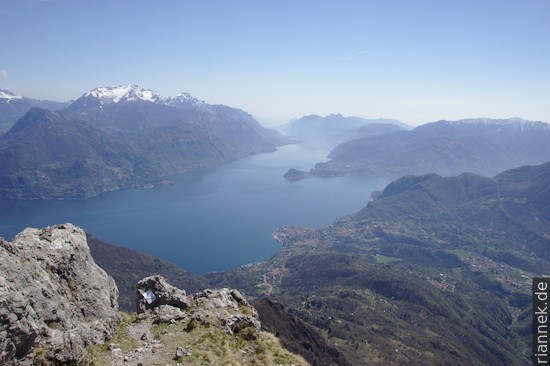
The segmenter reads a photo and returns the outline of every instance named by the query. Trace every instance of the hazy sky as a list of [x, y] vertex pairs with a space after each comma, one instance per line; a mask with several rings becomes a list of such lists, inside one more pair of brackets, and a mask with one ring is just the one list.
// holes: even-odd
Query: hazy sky
[[305, 115], [338, 113], [369, 118], [395, 118], [414, 125], [434, 120], [476, 117], [519, 117], [550, 122], [550, 0], [333, 0], [329, 1], [309, 0], [148, 0], [0, 0], [0, 86], [32, 98], [60, 100], [75, 99], [93, 87], [134, 83], [169, 96], [185, 91], [202, 100], [238, 107], [255, 115], [261, 122], [274, 123]]

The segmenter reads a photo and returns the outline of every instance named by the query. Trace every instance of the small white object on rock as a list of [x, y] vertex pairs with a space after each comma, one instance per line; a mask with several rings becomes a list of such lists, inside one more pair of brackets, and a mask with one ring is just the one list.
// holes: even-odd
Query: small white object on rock
[[151, 290], [147, 290], [147, 291], [142, 294], [142, 295], [147, 303], [150, 304], [156, 300], [156, 296], [155, 295]]

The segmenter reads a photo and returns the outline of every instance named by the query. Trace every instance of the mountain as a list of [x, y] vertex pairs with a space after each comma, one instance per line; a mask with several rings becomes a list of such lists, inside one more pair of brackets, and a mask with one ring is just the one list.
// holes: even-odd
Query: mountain
[[547, 274], [550, 267], [550, 162], [536, 166], [526, 166], [505, 171], [491, 178], [468, 173], [450, 177], [434, 174], [402, 177], [391, 183], [360, 211], [319, 229], [288, 227], [278, 229], [273, 236], [282, 243], [281, 249], [269, 260], [225, 273], [208, 274], [207, 278], [213, 286], [237, 284], [242, 291], [255, 294], [268, 293], [300, 319], [321, 329], [332, 344], [338, 344], [352, 364], [493, 365], [529, 365], [531, 348], [531, 278]]
[[131, 85], [116, 87], [100, 87], [86, 93], [65, 109], [56, 112], [33, 108], [15, 124], [7, 133], [0, 137], [0, 199], [84, 199], [109, 191], [131, 187], [148, 187], [165, 183], [168, 175], [215, 166], [257, 153], [273, 151], [279, 146], [288, 143], [289, 139], [277, 132], [263, 128], [252, 116], [241, 110], [221, 105], [210, 105], [183, 94], [173, 98], [162, 98], [156, 92]]
[[87, 123], [73, 118], [60, 111], [52, 111], [33, 108], [10, 129], [7, 133], [0, 137], [0, 197], [11, 199], [66, 199], [83, 198], [133, 185], [134, 179], [133, 171], [138, 150], [126, 142], [94, 127]]
[[126, 86], [106, 87], [99, 87], [85, 93], [66, 109], [76, 117], [88, 121], [97, 127], [110, 132], [122, 132], [136, 134], [147, 132], [173, 123], [181, 117], [180, 111], [174, 108], [168, 107], [162, 103], [162, 99], [156, 91], [148, 90], [131, 84]]
[[181, 109], [192, 109], [198, 106], [206, 103], [193, 97], [188, 93], [183, 92], [173, 97], [163, 97], [157, 92], [153, 90], [144, 88], [134, 84], [126, 84], [128, 85], [110, 86], [101, 86], [85, 93], [76, 101], [72, 104], [71, 108], [79, 110], [94, 108], [102, 108], [111, 104], [130, 102], [146, 101], [155, 104], [177, 107]]
[[55, 110], [62, 109], [68, 106], [69, 102], [59, 102], [44, 100], [39, 100], [27, 98], [19, 95], [14, 94], [8, 90], [0, 88], [0, 135], [5, 132], [20, 118], [31, 108], [36, 107]]
[[195, 108], [201, 105], [207, 104], [205, 102], [193, 97], [189, 93], [183, 92], [173, 97], [168, 97], [164, 98], [163, 103], [166, 105], [175, 107], [186, 110]]
[[291, 178], [296, 179], [309, 176], [371, 175], [402, 176], [400, 175], [435, 173], [443, 175], [452, 175], [464, 172], [470, 172], [490, 176], [508, 168], [529, 164], [538, 164], [550, 160], [550, 125], [543, 122], [528, 121], [517, 118], [503, 120], [483, 119], [475, 119], [455, 121], [442, 121], [426, 124], [409, 131], [398, 131], [390, 134], [366, 137], [341, 144], [330, 153], [328, 162], [320, 163], [308, 173], [292, 172]]
[[157, 92], [130, 84], [125, 86], [99, 87], [84, 94], [69, 106], [68, 110], [77, 117], [88, 121], [100, 128], [120, 134], [135, 136], [139, 135], [146, 140], [150, 139], [149, 133], [158, 133], [162, 130], [179, 136], [178, 131], [184, 130], [188, 132], [207, 134], [215, 136], [224, 144], [233, 148], [238, 155], [247, 155], [260, 152], [273, 151], [276, 147], [291, 141], [274, 130], [265, 129], [249, 114], [241, 110], [221, 105], [210, 105], [191, 96], [187, 93], [181, 93], [175, 97], [161, 97]]
[[388, 133], [396, 130], [407, 129], [410, 127], [396, 120], [386, 119], [365, 119], [358, 117], [346, 117], [339, 114], [332, 114], [324, 117], [313, 115], [304, 116], [291, 122], [285, 127], [284, 132], [294, 138], [308, 142], [315, 141], [320, 141], [329, 142], [335, 144], [341, 142], [366, 136]]
[[383, 123], [373, 122], [363, 126], [342, 132], [333, 136], [332, 135], [332, 139], [339, 144], [348, 141], [362, 138], [370, 136], [373, 136], [389, 134], [394, 132], [403, 130], [405, 129], [396, 124], [388, 122], [389, 123]]
[[157, 91], [146, 89], [134, 84], [127, 84], [129, 85], [121, 86], [99, 87], [85, 93], [72, 105], [74, 106], [79, 105], [82, 107], [98, 107], [100, 108], [107, 104], [137, 101], [148, 101], [154, 103], [159, 103], [162, 99]]

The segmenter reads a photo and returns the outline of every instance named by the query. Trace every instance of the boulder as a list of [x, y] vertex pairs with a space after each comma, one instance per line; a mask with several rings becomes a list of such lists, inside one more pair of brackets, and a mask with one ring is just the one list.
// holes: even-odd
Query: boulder
[[154, 319], [154, 323], [171, 323], [187, 319], [186, 318], [186, 313], [179, 308], [173, 306], [167, 305], [161, 305], [153, 310]]
[[228, 334], [235, 334], [239, 333], [247, 338], [256, 338], [260, 331], [261, 326], [256, 309], [247, 302], [238, 290], [232, 290], [225, 288], [215, 290], [207, 289], [194, 295], [195, 306], [191, 315], [191, 319], [207, 326], [221, 326]]
[[167, 305], [178, 309], [185, 310], [189, 307], [189, 299], [187, 298], [185, 290], [180, 289], [171, 285], [162, 276], [156, 275], [141, 279], [136, 286], [136, 298], [137, 302], [136, 306], [138, 314], [147, 313], [152, 313], [154, 309], [159, 307], [162, 305]]
[[110, 338], [119, 323], [117, 296], [118, 292], [114, 280], [95, 264], [90, 254], [84, 231], [70, 223], [41, 229], [26, 228], [10, 242], [0, 239], [0, 351], [0, 364], [15, 365], [29, 365], [43, 361], [50, 361], [55, 364], [77, 362], [83, 359], [86, 346], [101, 343]]

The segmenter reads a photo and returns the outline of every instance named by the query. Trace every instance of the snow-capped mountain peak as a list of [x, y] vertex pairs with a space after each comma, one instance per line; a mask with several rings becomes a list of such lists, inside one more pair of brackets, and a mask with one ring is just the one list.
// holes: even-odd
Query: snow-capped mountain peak
[[105, 106], [123, 103], [148, 102], [160, 106], [167, 106], [185, 110], [188, 110], [200, 107], [207, 106], [205, 102], [195, 98], [188, 93], [181, 93], [173, 97], [163, 97], [156, 91], [150, 89], [146, 89], [134, 84], [111, 86], [101, 86], [85, 93], [69, 107], [74, 110], [87, 109], [103, 109]]
[[174, 97], [171, 97], [171, 99], [176, 100], [194, 101], [199, 101], [199, 100], [193, 97], [188, 93], [187, 92], [184, 92], [180, 93]]
[[125, 101], [147, 101], [157, 103], [162, 99], [158, 92], [148, 89], [146, 89], [134, 84], [127, 84], [129, 85], [120, 86], [98, 87], [84, 94], [83, 97], [97, 99], [101, 104], [114, 103]]
[[163, 99], [164, 104], [170, 106], [174, 106], [189, 105], [196, 106], [204, 103], [206, 103], [196, 98], [195, 98], [188, 93], [184, 92], [183, 92], [173, 97], [167, 97]]
[[0, 88], [0, 99], [11, 100], [20, 99], [24, 98], [22, 96], [16, 95], [9, 91], [10, 90]]

